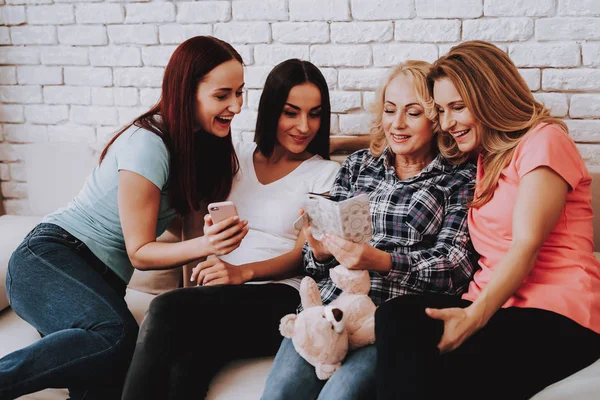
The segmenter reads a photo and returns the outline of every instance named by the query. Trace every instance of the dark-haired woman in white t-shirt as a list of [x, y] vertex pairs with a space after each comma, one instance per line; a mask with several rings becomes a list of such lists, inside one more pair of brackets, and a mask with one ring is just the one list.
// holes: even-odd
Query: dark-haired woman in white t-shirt
[[[274, 355], [282, 341], [277, 327], [282, 316], [294, 312], [300, 301], [298, 292], [299, 280], [293, 278], [301, 273], [304, 236], [292, 228], [307, 192], [328, 192], [340, 166], [329, 160], [330, 104], [327, 83], [319, 70], [310, 62], [294, 59], [283, 62], [274, 68], [267, 78], [260, 102], [254, 143], [238, 143], [235, 147], [239, 162], [239, 171], [236, 175], [228, 199], [235, 202], [240, 217], [248, 221], [249, 231], [238, 249], [225, 256], [213, 257], [192, 267], [191, 279], [198, 287], [180, 289], [166, 293], [153, 300], [141, 328], [135, 353], [125, 385], [124, 399], [195, 399], [205, 395], [212, 377], [224, 363], [232, 359]], [[184, 230], [184, 236], [199, 236], [202, 223], [213, 224], [203, 209]]]

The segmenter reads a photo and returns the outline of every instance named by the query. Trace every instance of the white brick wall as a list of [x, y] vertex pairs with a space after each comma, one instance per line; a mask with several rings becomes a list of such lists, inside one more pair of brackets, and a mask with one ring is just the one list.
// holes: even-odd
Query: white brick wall
[[197, 35], [214, 35], [231, 43], [244, 57], [247, 89], [244, 108], [233, 124], [234, 135], [249, 140], [253, 134], [258, 103], [265, 78], [275, 64], [289, 57], [308, 59], [321, 68], [331, 90], [332, 111], [331, 130], [333, 134], [364, 134], [369, 128], [368, 106], [380, 81], [392, 65], [409, 58], [433, 61], [461, 41], [474, 39], [491, 40], [511, 56], [535, 97], [551, 108], [552, 115], [565, 119], [587, 163], [600, 165], [600, 0], [179, 0], [0, 0], [0, 190], [4, 198], [4, 209], [9, 213], [27, 213], [27, 187], [23, 157], [27, 143], [42, 141], [83, 142], [101, 146], [120, 126], [155, 104], [159, 97], [164, 67], [176, 46], [187, 38]]

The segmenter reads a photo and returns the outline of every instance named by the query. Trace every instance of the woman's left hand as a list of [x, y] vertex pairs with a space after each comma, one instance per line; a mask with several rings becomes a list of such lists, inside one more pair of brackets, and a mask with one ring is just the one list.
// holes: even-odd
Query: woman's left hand
[[472, 310], [468, 308], [454, 308], [438, 309], [428, 308], [425, 310], [427, 315], [434, 319], [440, 320], [444, 322], [444, 329], [441, 340], [437, 346], [441, 353], [445, 353], [456, 349], [466, 340], [481, 328], [481, 319], [474, 315]]
[[191, 281], [203, 286], [222, 285], [233, 285], [242, 284], [249, 280], [246, 276], [244, 268], [241, 266], [235, 266], [215, 257], [200, 263], [192, 270]]
[[366, 270], [370, 269], [371, 263], [370, 253], [373, 247], [365, 243], [355, 243], [331, 234], [325, 234], [323, 237], [322, 242], [329, 251], [337, 260], [341, 264], [348, 269], [361, 270]]

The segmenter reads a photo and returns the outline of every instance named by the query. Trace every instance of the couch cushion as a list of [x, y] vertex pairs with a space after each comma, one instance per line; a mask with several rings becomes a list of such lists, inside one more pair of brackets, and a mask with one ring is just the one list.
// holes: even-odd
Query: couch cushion
[[229, 363], [222, 368], [212, 381], [207, 395], [206, 400], [225, 400], [260, 399], [274, 357], [260, 358], [234, 361]]
[[[21, 319], [9, 308], [0, 312], [0, 358], [9, 353], [18, 349], [25, 347], [39, 339], [39, 335], [37, 331], [27, 323]], [[49, 389], [18, 398], [25, 400], [63, 400], [68, 397], [68, 391], [59, 389]]]
[[548, 387], [531, 398], [531, 400], [597, 400], [600, 396], [600, 360], [597, 360], [594, 364]]
[[147, 271], [135, 270], [128, 286], [140, 292], [156, 295], [163, 293], [170, 290], [175, 289], [181, 286], [183, 273], [182, 268], [183, 267], [173, 268], [174, 269]]
[[81, 143], [43, 143], [28, 144], [25, 154], [25, 163], [28, 191], [29, 207], [33, 215], [45, 215], [67, 205], [70, 200], [81, 190], [86, 178], [98, 162], [99, 154], [87, 144]]
[[153, 295], [128, 288], [126, 292], [125, 300], [126, 300], [129, 309], [134, 317], [138, 323], [140, 325], [151, 301], [155, 296]]
[[5, 278], [9, 260], [13, 252], [27, 234], [41, 219], [41, 217], [17, 216], [10, 215], [0, 216], [0, 248], [0, 311], [8, 306], [8, 300], [6, 296]]

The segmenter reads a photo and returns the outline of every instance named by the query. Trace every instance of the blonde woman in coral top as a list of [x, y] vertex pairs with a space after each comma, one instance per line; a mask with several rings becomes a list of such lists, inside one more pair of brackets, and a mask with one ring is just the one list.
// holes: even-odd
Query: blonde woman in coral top
[[600, 263], [594, 258], [590, 184], [591, 178], [580, 155], [563, 122], [550, 117], [548, 109], [536, 101], [511, 60], [497, 47], [483, 41], [470, 41], [456, 46], [433, 65], [429, 78], [443, 133], [439, 137], [439, 149], [449, 160], [459, 163], [477, 160], [477, 180], [474, 200], [470, 206], [468, 225], [475, 250], [480, 254], [479, 268], [462, 299], [446, 296], [401, 296], [381, 305], [376, 314], [378, 397], [382, 399], [430, 399], [439, 397], [469, 399], [527, 399], [547, 386], [566, 377], [596, 361], [600, 356]]

